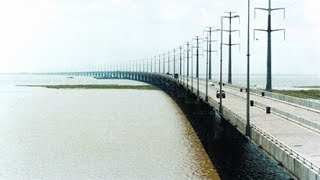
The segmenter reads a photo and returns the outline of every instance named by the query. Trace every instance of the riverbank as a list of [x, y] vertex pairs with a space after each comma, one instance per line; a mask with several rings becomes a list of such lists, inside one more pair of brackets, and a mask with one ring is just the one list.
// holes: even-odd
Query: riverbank
[[313, 99], [320, 100], [320, 90], [316, 89], [312, 89], [310, 90], [273, 90], [273, 92], [286, 95], [291, 96], [292, 96], [305, 99]]
[[35, 87], [41, 87], [53, 89], [128, 89], [145, 90], [158, 90], [160, 89], [156, 87], [151, 85], [125, 85], [107, 84], [90, 84], [84, 85], [85, 84], [81, 85], [19, 85], [17, 86]]

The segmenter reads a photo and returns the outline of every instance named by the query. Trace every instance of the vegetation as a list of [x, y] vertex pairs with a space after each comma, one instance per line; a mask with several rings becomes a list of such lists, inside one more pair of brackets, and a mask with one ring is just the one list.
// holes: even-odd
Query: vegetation
[[145, 90], [160, 90], [156, 87], [151, 85], [117, 85], [113, 84], [101, 85], [87, 84], [89, 85], [26, 85], [24, 86], [31, 87], [42, 87], [54, 89], [128, 89]]
[[320, 86], [294, 86], [297, 88], [320, 88]]
[[302, 98], [307, 99], [315, 99], [320, 100], [320, 89], [313, 89], [311, 90], [273, 90], [273, 92], [286, 95]]

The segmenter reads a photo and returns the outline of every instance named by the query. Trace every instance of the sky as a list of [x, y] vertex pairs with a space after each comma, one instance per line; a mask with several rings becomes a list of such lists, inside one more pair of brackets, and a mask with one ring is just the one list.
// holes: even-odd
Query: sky
[[[123, 64], [166, 53], [190, 41], [196, 36], [204, 36], [203, 30], [210, 26], [220, 29], [220, 16], [225, 15], [225, 11], [234, 11], [240, 15], [240, 21], [234, 19], [233, 24], [234, 29], [240, 29], [240, 33], [233, 33], [233, 43], [240, 43], [240, 47], [233, 47], [233, 74], [246, 74], [247, 0], [116, 0], [0, 0], [0, 73], [13, 72], [33, 72], [96, 69], [109, 64]], [[272, 7], [286, 7], [286, 16], [284, 20], [282, 11], [273, 11], [272, 24], [273, 29], [286, 28], [286, 36], [285, 40], [282, 32], [276, 32], [272, 34], [272, 68], [273, 74], [315, 74], [320, 75], [320, 17], [317, 13], [320, 2], [312, 0], [272, 0]], [[267, 12], [257, 11], [255, 17], [253, 7], [267, 7], [267, 0], [251, 0], [251, 7], [251, 74], [264, 74], [266, 73], [267, 33], [257, 32], [254, 40], [253, 33], [254, 28], [265, 29], [267, 25]], [[223, 73], [227, 72], [228, 58], [228, 49], [226, 45], [223, 49]], [[219, 54], [213, 53], [213, 72], [218, 74]], [[219, 50], [220, 33], [214, 33], [213, 38], [219, 41], [213, 44], [213, 49]], [[223, 41], [227, 42], [228, 35], [224, 32]], [[202, 70], [206, 59], [201, 58]], [[224, 29], [228, 28], [227, 21], [224, 21]]]

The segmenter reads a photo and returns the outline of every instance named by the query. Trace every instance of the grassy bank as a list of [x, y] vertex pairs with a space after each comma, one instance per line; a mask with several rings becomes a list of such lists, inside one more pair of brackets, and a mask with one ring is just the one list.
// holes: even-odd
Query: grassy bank
[[151, 85], [113, 85], [115, 84], [99, 85], [89, 84], [87, 85], [25, 85], [23, 86], [32, 87], [41, 87], [55, 89], [128, 89], [145, 90], [160, 90], [156, 87]]
[[286, 95], [302, 98], [307, 99], [315, 99], [320, 100], [320, 90], [273, 90], [273, 92]]

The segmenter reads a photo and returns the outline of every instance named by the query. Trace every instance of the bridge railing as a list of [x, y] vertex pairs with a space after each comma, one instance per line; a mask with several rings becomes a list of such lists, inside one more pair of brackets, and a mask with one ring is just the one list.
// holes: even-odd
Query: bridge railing
[[[258, 133], [270, 141], [285, 152], [287, 153], [297, 160], [301, 162], [301, 163], [315, 172], [319, 175], [320, 175], [320, 167], [310, 161], [283, 143], [282, 142], [253, 124], [250, 125], [251, 129]], [[228, 107], [223, 106], [223, 116], [225, 117], [232, 116], [238, 119], [242, 122], [242, 126], [246, 124], [246, 120], [241, 116], [233, 112], [227, 108]], [[210, 97], [209, 96], [208, 100], [211, 105], [216, 109], [218, 109], [219, 105], [219, 103], [214, 100]], [[243, 126], [238, 128], [243, 134], [245, 134], [245, 126]], [[200, 98], [204, 99], [205, 95], [204, 93], [200, 91], [199, 94]], [[196, 87], [193, 87], [193, 93], [197, 95], [197, 91]], [[191, 88], [191, 86], [188, 87]]]
[[[265, 137], [276, 145], [284, 151], [286, 152], [300, 161], [306, 166], [313, 170], [319, 175], [320, 175], [320, 167], [308, 160], [304, 157], [277, 139], [268, 133], [267, 133], [253, 124], [251, 124], [250, 128], [254, 130], [258, 133]], [[235, 117], [241, 121], [245, 124], [246, 124], [246, 122], [244, 118], [237, 114], [233, 112], [224, 106], [223, 107], [223, 113], [229, 114]]]
[[[262, 95], [263, 92], [265, 96], [268, 97], [286, 102], [302, 106], [316, 110], [320, 111], [320, 103], [309, 100], [296, 97], [294, 97], [277, 93], [272, 92], [268, 92], [266, 91], [253, 88], [252, 89], [251, 87], [250, 92], [255, 94]], [[246, 88], [241, 86], [229, 84], [225, 84], [226, 86], [231, 87], [235, 89], [237, 89], [241, 88], [245, 89]]]
[[[278, 109], [274, 107], [272, 107], [272, 112], [281, 116], [295, 123], [310, 129], [311, 126], [312, 130], [317, 132], [320, 133], [320, 124], [312, 121], [295, 115]], [[267, 105], [257, 102], [255, 102], [255, 106], [260, 107], [258, 108], [264, 109], [268, 106]], [[230, 95], [245, 101], [246, 99], [247, 98], [234, 94], [230, 94]]]
[[[253, 124], [250, 125], [251, 129], [258, 133], [270, 141], [285, 152], [287, 153], [307, 167], [314, 171], [319, 175], [320, 175], [320, 167], [310, 161], [286, 145], [282, 142]], [[280, 99], [280, 100], [284, 99], [283, 101], [287, 100], [287, 102], [293, 101], [291, 103], [301, 100], [300, 105], [301, 105], [303, 101], [307, 101], [300, 98], [296, 98], [289, 96], [282, 95], [274, 93], [270, 93], [263, 91], [252, 89], [251, 93], [252, 92], [261, 95], [261, 92], [265, 92], [265, 95], [272, 97], [276, 99]], [[232, 116], [238, 119], [242, 122], [242, 125], [246, 125], [246, 120], [241, 116], [233, 112], [227, 108], [228, 107], [223, 106], [223, 113], [224, 117]], [[214, 108], [218, 109], [219, 105], [219, 103], [214, 100], [210, 97], [208, 98], [209, 102]], [[245, 134], [245, 126], [241, 126], [242, 127], [238, 127], [240, 131], [244, 134]], [[199, 94], [200, 98], [204, 99], [205, 95], [204, 93], [200, 91]], [[229, 84], [225, 84], [228, 86], [232, 86], [235, 88], [239, 88], [240, 86], [231, 85]], [[193, 87], [193, 91], [196, 95], [197, 91], [196, 87]], [[281, 114], [283, 112], [276, 112]], [[319, 105], [319, 110], [320, 108], [320, 103]], [[312, 106], [315, 107], [317, 106]]]

